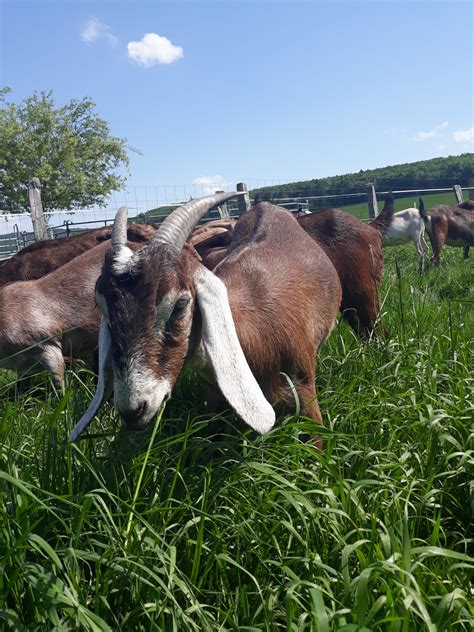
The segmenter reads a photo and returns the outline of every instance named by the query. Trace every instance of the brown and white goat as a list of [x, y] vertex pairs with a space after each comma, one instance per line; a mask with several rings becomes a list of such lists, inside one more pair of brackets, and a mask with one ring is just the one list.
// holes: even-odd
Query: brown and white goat
[[474, 216], [472, 212], [463, 208], [450, 206], [444, 204], [440, 204], [432, 207], [430, 211], [426, 213], [419, 208], [429, 236], [433, 251], [431, 262], [435, 265], [439, 265], [441, 250], [445, 244], [454, 247], [462, 247], [464, 252], [464, 259], [468, 258], [469, 254], [469, 248], [474, 245]]
[[[39, 241], [21, 250], [6, 261], [0, 267], [0, 287], [16, 281], [22, 281], [38, 279], [65, 264], [72, 259], [103, 242], [111, 238], [112, 228], [104, 227], [69, 237]], [[128, 227], [128, 240], [141, 243], [149, 240], [156, 233], [156, 224], [133, 224]]]
[[[100, 312], [95, 303], [95, 284], [100, 274], [106, 252], [110, 249], [110, 241], [107, 240], [39, 279], [31, 281], [20, 281], [0, 288], [0, 367], [14, 370], [27, 376], [41, 368], [51, 371], [56, 388], [62, 391], [64, 375], [64, 357], [80, 357], [94, 352], [97, 346], [100, 320]], [[141, 244], [130, 242], [128, 248], [139, 248]]]
[[93, 402], [71, 433], [70, 440], [75, 441], [91, 421], [103, 400], [113, 389], [115, 403], [123, 420], [131, 429], [140, 430], [148, 426], [165, 400], [169, 397], [184, 366], [189, 363], [212, 385], [217, 388], [240, 417], [257, 432], [264, 433], [274, 425], [275, 413], [269, 402], [289, 403], [293, 397], [283, 372], [294, 382], [304, 414], [321, 423], [315, 388], [315, 357], [317, 349], [333, 328], [341, 296], [340, 284], [336, 271], [325, 253], [300, 227], [288, 211], [263, 203], [243, 214], [237, 223], [226, 259], [211, 273], [184, 244], [197, 222], [211, 208], [236, 194], [219, 194], [190, 202], [175, 210], [163, 223], [152, 242], [135, 254], [125, 244], [126, 215], [119, 212], [114, 223], [113, 249], [106, 257], [102, 274], [97, 283], [96, 298], [103, 314], [99, 342], [99, 383]]

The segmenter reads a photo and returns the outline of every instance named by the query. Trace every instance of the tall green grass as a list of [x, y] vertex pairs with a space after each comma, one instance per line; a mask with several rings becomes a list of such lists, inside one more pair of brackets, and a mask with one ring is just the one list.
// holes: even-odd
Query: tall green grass
[[257, 437], [227, 414], [220, 435], [210, 436], [202, 386], [192, 374], [184, 376], [153, 432], [135, 436], [119, 430], [113, 409], [107, 406], [93, 425], [94, 438], [70, 446], [65, 438], [91, 398], [92, 378], [86, 370], [68, 374], [68, 389], [63, 399], [55, 397], [46, 378], [37, 380], [30, 392], [19, 396], [14, 374], [4, 372], [1, 377], [0, 628], [19, 630], [344, 630], [471, 630], [474, 619], [472, 584], [473, 446], [473, 261], [461, 261], [461, 250], [444, 248], [441, 267], [420, 277], [413, 246], [386, 251], [386, 270], [382, 292], [384, 320], [391, 333], [387, 341], [363, 344], [340, 322], [318, 356], [318, 393], [325, 424], [325, 450], [321, 453], [298, 441], [298, 430], [306, 424], [286, 416], [268, 436]]

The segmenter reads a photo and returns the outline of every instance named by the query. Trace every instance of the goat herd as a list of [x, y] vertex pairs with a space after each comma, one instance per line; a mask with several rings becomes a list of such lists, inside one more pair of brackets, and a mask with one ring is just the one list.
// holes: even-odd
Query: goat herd
[[[228, 402], [245, 423], [262, 434], [275, 424], [275, 413], [293, 405], [295, 388], [304, 415], [321, 424], [315, 388], [315, 358], [317, 350], [333, 329], [338, 310], [359, 336], [385, 335], [385, 329], [379, 321], [379, 291], [383, 269], [382, 246], [413, 240], [421, 260], [427, 249], [423, 234], [426, 227], [433, 247], [433, 263], [438, 264], [442, 245], [463, 246], [465, 258], [474, 242], [473, 201], [454, 207], [440, 204], [427, 213], [422, 206], [393, 214], [393, 197], [387, 197], [383, 211], [368, 224], [336, 208], [296, 217], [283, 208], [264, 202], [252, 207], [237, 220], [216, 220], [198, 227], [198, 222], [210, 209], [239, 194], [216, 194], [187, 203], [173, 211], [162, 224], [127, 224], [127, 208], [119, 209], [112, 229], [103, 228], [67, 238], [40, 242], [24, 249], [0, 266], [0, 366], [18, 371], [23, 385], [38, 365], [52, 372], [56, 389], [63, 389], [65, 359], [95, 354], [99, 374], [95, 398], [69, 437], [74, 442], [87, 427], [103, 402], [112, 394], [123, 422], [134, 431], [147, 427], [171, 392], [184, 366], [191, 365], [210, 386], [209, 407], [217, 410]], [[321, 448], [321, 438], [314, 441]]]

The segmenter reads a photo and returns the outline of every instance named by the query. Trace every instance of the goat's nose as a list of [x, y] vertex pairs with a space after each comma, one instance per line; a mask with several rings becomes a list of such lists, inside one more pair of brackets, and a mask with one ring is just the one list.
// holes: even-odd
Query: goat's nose
[[143, 415], [145, 411], [146, 406], [146, 402], [144, 402], [136, 408], [132, 410], [133, 409], [121, 409], [120, 414], [124, 422], [128, 425], [134, 425], [140, 420]]

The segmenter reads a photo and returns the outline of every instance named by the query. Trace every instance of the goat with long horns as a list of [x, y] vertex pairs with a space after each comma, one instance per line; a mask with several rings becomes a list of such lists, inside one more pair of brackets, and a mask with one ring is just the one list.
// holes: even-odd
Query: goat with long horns
[[321, 423], [315, 388], [315, 357], [317, 349], [333, 328], [341, 297], [340, 281], [334, 267], [323, 251], [301, 228], [288, 211], [263, 203], [244, 213], [237, 223], [227, 256], [212, 273], [204, 267], [186, 241], [199, 220], [211, 209], [237, 195], [231, 193], [214, 195], [192, 201], [178, 208], [164, 221], [153, 240], [138, 252], [126, 246], [126, 208], [118, 210], [114, 225], [111, 248], [96, 286], [96, 299], [102, 313], [99, 341], [99, 380], [96, 394], [90, 406], [71, 434], [70, 441], [75, 441], [89, 424], [103, 401], [113, 390], [115, 404], [125, 425], [134, 430], [144, 429], [153, 421], [164, 400], [169, 398], [184, 365], [189, 364], [219, 391], [240, 417], [257, 432], [265, 433], [275, 424], [275, 411], [270, 403], [291, 404], [294, 400], [284, 372], [292, 381], [298, 394], [303, 414]]

